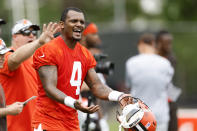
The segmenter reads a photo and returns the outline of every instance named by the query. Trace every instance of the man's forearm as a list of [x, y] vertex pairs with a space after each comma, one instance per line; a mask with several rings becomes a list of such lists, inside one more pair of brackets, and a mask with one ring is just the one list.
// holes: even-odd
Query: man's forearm
[[48, 97], [50, 97], [50, 98], [63, 104], [64, 104], [64, 99], [66, 96], [64, 93], [55, 87], [54, 86], [53, 91], [50, 91], [49, 87], [47, 90], [45, 90]]
[[85, 81], [88, 86], [94, 95], [99, 98], [104, 100], [117, 101], [119, 96], [120, 94], [121, 96], [122, 92], [115, 91], [113, 90], [109, 87], [101, 82], [98, 76], [93, 68], [92, 68], [90, 69], [89, 69], [85, 79]]
[[42, 45], [39, 42], [38, 38], [36, 41], [35, 39], [35, 41], [25, 45], [17, 49], [14, 53], [9, 56], [8, 61], [8, 65], [10, 70], [15, 70], [20, 64], [31, 56], [32, 56], [36, 49], [37, 49]]
[[2, 117], [6, 116], [8, 112], [7, 113], [7, 108], [0, 108], [0, 117]]
[[121, 92], [118, 91], [114, 90], [113, 90], [109, 87], [108, 86], [103, 84], [104, 85], [101, 85], [91, 88], [92, 93], [97, 97], [104, 100], [114, 101], [118, 101], [120, 97], [125, 93]]
[[109, 97], [110, 92], [114, 91], [109, 87], [108, 86], [103, 84], [98, 84], [100, 85], [95, 85], [95, 87], [92, 87], [91, 90], [94, 95], [99, 98], [105, 100], [109, 100], [108, 95]]
[[66, 105], [72, 108], [74, 108], [74, 103], [76, 100], [69, 96], [68, 96], [63, 92], [57, 88], [57, 67], [55, 66], [41, 66], [39, 69], [38, 74], [39, 72], [40, 79], [42, 83], [42, 84], [47, 96], [56, 101]]
[[73, 98], [64, 94], [63, 92], [58, 89], [54, 87], [52, 92], [51, 90], [50, 92], [50, 89], [47, 89], [46, 93], [48, 97], [49, 97], [54, 100], [66, 105], [72, 108], [76, 108], [74, 106], [74, 102], [77, 101]]

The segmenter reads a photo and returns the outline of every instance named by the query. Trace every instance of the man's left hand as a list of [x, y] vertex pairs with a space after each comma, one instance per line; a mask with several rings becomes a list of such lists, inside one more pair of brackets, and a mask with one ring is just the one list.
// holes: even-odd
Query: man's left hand
[[85, 113], [90, 113], [90, 114], [95, 112], [99, 110], [100, 106], [99, 108], [99, 105], [92, 105], [88, 107], [89, 106], [84, 106], [81, 102], [77, 100], [78, 101], [75, 101], [74, 105], [75, 109], [79, 110]]

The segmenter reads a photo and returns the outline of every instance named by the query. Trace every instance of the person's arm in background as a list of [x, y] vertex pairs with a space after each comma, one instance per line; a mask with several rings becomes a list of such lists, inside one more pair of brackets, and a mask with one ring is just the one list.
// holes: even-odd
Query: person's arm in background
[[36, 49], [37, 49], [54, 38], [53, 35], [54, 34], [59, 31], [59, 27], [57, 23], [53, 23], [51, 21], [48, 25], [47, 27], [45, 23], [44, 25], [43, 28], [43, 31], [39, 38], [34, 41], [19, 48], [12, 54], [8, 57], [8, 64], [9, 70], [13, 71], [17, 69], [20, 65], [20, 64], [31, 56], [32, 56]]
[[3, 117], [7, 115], [16, 115], [22, 112], [23, 108], [24, 107], [22, 102], [16, 102], [3, 108], [0, 108], [0, 117]]
[[57, 88], [57, 67], [55, 66], [41, 66], [38, 71], [42, 84], [47, 96], [56, 101], [66, 105], [74, 109], [77, 109], [83, 112], [88, 113], [93, 113], [97, 111], [98, 111], [99, 107], [98, 105], [94, 106], [94, 105], [87, 107], [88, 106], [83, 106], [81, 102], [72, 98], [73, 97], [68, 96], [58, 89]]

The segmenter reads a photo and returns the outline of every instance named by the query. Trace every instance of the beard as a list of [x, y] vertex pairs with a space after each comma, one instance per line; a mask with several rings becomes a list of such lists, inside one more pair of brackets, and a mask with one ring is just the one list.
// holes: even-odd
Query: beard
[[77, 42], [81, 40], [81, 37], [79, 38], [72, 37], [73, 41], [76, 41]]

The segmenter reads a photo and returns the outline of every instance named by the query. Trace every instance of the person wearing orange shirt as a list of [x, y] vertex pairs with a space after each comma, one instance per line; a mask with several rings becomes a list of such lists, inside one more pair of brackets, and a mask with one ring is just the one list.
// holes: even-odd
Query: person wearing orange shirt
[[10, 105], [7, 105], [6, 107], [4, 93], [2, 86], [1, 88], [1, 84], [0, 86], [0, 131], [7, 131], [7, 125], [6, 116], [9, 115], [16, 115], [22, 112], [23, 108], [23, 103], [21, 102], [16, 102]]
[[[43, 32], [40, 37], [36, 39], [37, 32], [40, 28], [36, 25], [33, 25], [29, 20], [23, 19], [15, 24], [12, 30], [12, 44], [11, 48], [15, 52], [10, 52], [10, 51], [2, 53], [3, 55], [2, 63], [4, 64], [0, 68], [0, 83], [1, 83], [5, 93], [6, 103], [8, 105], [16, 101], [23, 102], [29, 98], [37, 94], [37, 84], [36, 73], [32, 66], [33, 62], [32, 55], [36, 49], [40, 47], [45, 43], [53, 39], [53, 35], [60, 27], [55, 23], [49, 23], [48, 26], [44, 25]], [[23, 110], [19, 115], [15, 116], [7, 116], [7, 123], [8, 131], [32, 131], [31, 124], [31, 117], [34, 110], [35, 101], [31, 101], [25, 106]]]
[[69, 7], [64, 10], [59, 23], [61, 31], [60, 35], [48, 43], [47, 43], [36, 51], [33, 58], [34, 62], [34, 67], [37, 71], [38, 85], [38, 97], [36, 103], [35, 111], [33, 116], [32, 125], [35, 131], [44, 131], [42, 130], [51, 131], [80, 131], [77, 110], [87, 113], [93, 113], [99, 110], [99, 105], [84, 106], [78, 99], [79, 99], [80, 90], [82, 82], [85, 81], [94, 95], [101, 99], [115, 101], [121, 100], [121, 98], [124, 98], [129, 95], [124, 93], [113, 90], [102, 83], [98, 77], [95, 71], [96, 62], [94, 58], [89, 51], [78, 42], [81, 38], [85, 25], [85, 20], [83, 12], [79, 8]]
[[[6, 107], [4, 92], [2, 87], [0, 83], [0, 131], [7, 131], [7, 125], [6, 116], [9, 115], [16, 115], [22, 112], [23, 108], [23, 103], [19, 102], [16, 102], [10, 105], [7, 105]], [[3, 54], [6, 52], [10, 51], [12, 49], [8, 49], [6, 46], [4, 41], [0, 38], [0, 67], [4, 66], [3, 65], [3, 61], [4, 59]], [[2, 24], [6, 24], [6, 22], [2, 19], [0, 19], [0, 27]], [[0, 36], [1, 34], [1, 27], [0, 29]]]
[[[7, 115], [16, 115], [20, 113], [21, 112], [22, 112], [23, 107], [23, 103], [21, 102], [14, 102], [13, 104], [6, 106], [4, 92], [2, 87], [0, 83], [0, 127], [2, 126], [1, 119]], [[7, 48], [5, 43], [0, 37], [0, 68], [2, 68], [3, 67], [4, 57], [3, 57], [6, 52], [12, 51], [11, 49]]]

